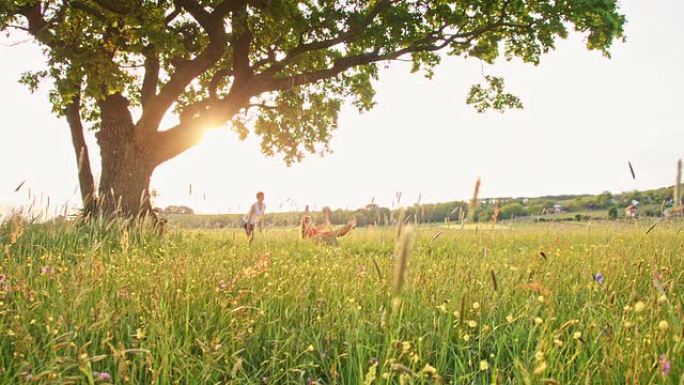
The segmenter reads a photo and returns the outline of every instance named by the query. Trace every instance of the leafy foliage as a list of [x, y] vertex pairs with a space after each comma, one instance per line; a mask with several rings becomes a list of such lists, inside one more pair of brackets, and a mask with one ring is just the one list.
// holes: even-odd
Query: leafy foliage
[[[262, 150], [270, 156], [281, 152], [288, 162], [299, 160], [305, 154], [326, 150], [339, 112], [346, 101], [362, 111], [373, 107], [374, 85], [380, 63], [399, 59], [412, 61], [412, 70], [429, 77], [445, 55], [475, 58], [491, 64], [501, 55], [537, 64], [542, 54], [554, 48], [555, 41], [573, 29], [586, 36], [587, 47], [607, 54], [613, 40], [622, 37], [624, 20], [614, 0], [404, 0], [298, 0], [50, 0], [5, 0], [0, 7], [0, 30], [26, 30], [46, 49], [46, 71], [23, 75], [21, 81], [33, 91], [45, 76], [55, 83], [49, 98], [56, 113], [61, 114], [70, 103], [79, 101], [83, 118], [99, 129], [102, 102], [112, 95], [125, 96], [129, 106], [142, 112], [136, 126], [142, 139], [148, 140], [161, 153], [150, 157], [162, 163], [196, 143], [177, 144], [191, 136], [187, 133], [232, 121], [242, 137], [249, 129], [262, 138]], [[505, 92], [503, 79], [488, 75], [483, 83], [472, 87], [467, 101], [481, 111], [523, 107], [518, 97]], [[159, 124], [169, 109], [178, 113], [181, 123], [162, 135]]]
[[470, 91], [468, 96], [467, 103], [474, 106], [480, 114], [490, 109], [494, 109], [502, 112], [509, 108], [514, 108], [523, 109], [522, 103], [517, 96], [504, 92], [504, 80], [499, 77], [494, 77], [485, 75], [486, 85], [478, 84], [473, 86]]

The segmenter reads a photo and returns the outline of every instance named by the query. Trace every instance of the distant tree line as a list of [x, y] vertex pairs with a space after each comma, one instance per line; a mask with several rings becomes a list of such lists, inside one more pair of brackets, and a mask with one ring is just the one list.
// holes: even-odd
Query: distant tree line
[[[330, 217], [332, 225], [342, 225], [353, 216], [356, 217], [359, 226], [395, 225], [402, 209], [404, 221], [415, 223], [459, 223], [466, 219], [481, 223], [491, 223], [496, 213], [496, 221], [505, 221], [517, 218], [525, 218], [539, 221], [558, 220], [569, 220], [580, 221], [599, 218], [608, 219], [616, 219], [625, 216], [625, 209], [635, 201], [639, 210], [639, 215], [657, 217], [663, 215], [664, 210], [673, 206], [673, 186], [649, 191], [635, 191], [618, 194], [607, 192], [596, 195], [562, 195], [533, 198], [491, 198], [479, 200], [471, 215], [468, 202], [456, 201], [428, 204], [418, 204], [400, 209], [391, 209], [374, 204], [370, 204], [355, 210], [333, 210]], [[182, 227], [204, 227], [223, 228], [240, 227], [243, 214], [194, 215], [192, 209], [186, 206], [170, 206], [157, 211], [168, 216], [172, 221]], [[299, 224], [302, 212], [286, 212], [282, 213], [268, 213], [266, 217], [266, 226], [272, 227], [295, 226]], [[316, 223], [321, 223], [323, 219], [321, 212], [310, 212]]]

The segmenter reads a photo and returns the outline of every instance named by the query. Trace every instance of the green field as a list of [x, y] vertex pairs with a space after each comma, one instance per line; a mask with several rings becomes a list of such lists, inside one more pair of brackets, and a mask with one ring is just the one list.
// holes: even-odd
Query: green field
[[[161, 237], [122, 229], [118, 224], [78, 226], [66, 223], [29, 225], [9, 220], [0, 229], [3, 254], [0, 267], [0, 383], [5, 384], [228, 384], [419, 384], [646, 384], [653, 383], [680, 384], [684, 368], [682, 308], [684, 277], [682, 223], [662, 221], [647, 234], [649, 223], [633, 224], [602, 223], [518, 225], [510, 227], [412, 228], [406, 275], [399, 299], [393, 300], [395, 229], [357, 229], [336, 248], [323, 247], [298, 239], [296, 229], [275, 229], [258, 235], [250, 246], [240, 231], [174, 230]], [[600, 272], [604, 278], [602, 285], [591, 276]]]

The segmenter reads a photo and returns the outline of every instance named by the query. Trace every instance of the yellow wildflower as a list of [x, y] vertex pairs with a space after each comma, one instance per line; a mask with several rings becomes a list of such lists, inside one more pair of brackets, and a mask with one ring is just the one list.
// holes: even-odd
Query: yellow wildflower
[[533, 374], [538, 375], [544, 372], [547, 368], [547, 364], [544, 360], [540, 365], [535, 368]]
[[658, 328], [662, 331], [667, 331], [669, 328], [669, 324], [667, 321], [663, 320], [661, 320], [658, 325]]
[[638, 313], [643, 311], [645, 309], [645, 305], [642, 301], [638, 301], [634, 306], [634, 311]]

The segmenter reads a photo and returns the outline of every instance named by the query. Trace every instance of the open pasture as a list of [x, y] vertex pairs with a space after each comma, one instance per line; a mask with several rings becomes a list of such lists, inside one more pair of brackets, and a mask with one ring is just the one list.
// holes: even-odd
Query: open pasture
[[160, 238], [147, 233], [127, 232], [115, 223], [77, 227], [71, 224], [26, 225], [17, 220], [4, 223], [0, 233], [4, 254], [0, 262], [0, 384], [217, 384], [221, 383], [306, 384], [618, 384], [679, 383], [684, 370], [682, 334], [683, 236], [681, 223], [663, 221], [646, 234], [649, 224], [615, 224], [611, 223], [522, 225], [509, 228], [413, 227], [401, 296], [393, 299], [396, 229], [357, 229], [336, 248], [321, 247], [297, 238], [296, 229], [273, 230], [258, 235], [251, 246], [240, 231], [172, 231]]

